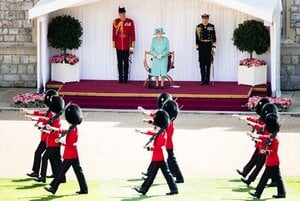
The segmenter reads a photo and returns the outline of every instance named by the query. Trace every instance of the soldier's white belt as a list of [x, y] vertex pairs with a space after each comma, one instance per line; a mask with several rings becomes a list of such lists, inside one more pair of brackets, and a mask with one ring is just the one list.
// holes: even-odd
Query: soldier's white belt
[[212, 40], [200, 40], [200, 42], [212, 42]]

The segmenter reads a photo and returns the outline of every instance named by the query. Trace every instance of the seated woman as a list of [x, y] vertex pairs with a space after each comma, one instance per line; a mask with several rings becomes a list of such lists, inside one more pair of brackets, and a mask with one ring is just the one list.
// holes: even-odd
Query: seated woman
[[159, 88], [159, 77], [161, 77], [161, 83], [160, 88], [164, 88], [164, 77], [167, 76], [168, 57], [169, 51], [169, 42], [168, 38], [164, 37], [163, 34], [165, 34], [165, 33], [162, 28], [156, 28], [155, 31], [154, 35], [157, 36], [152, 39], [151, 48], [151, 55], [153, 56], [153, 60], [151, 68], [151, 75], [155, 77], [155, 88]]

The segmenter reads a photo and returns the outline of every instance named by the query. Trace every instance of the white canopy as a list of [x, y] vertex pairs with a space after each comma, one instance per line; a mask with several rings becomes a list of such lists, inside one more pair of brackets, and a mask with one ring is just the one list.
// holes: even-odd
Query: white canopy
[[[280, 96], [280, 25], [282, 5], [280, 0], [197, 0], [153, 0], [147, 1], [133, 0], [129, 1], [123, 0], [116, 1], [108, 0], [40, 0], [33, 8], [29, 10], [29, 19], [38, 18], [38, 87], [44, 86], [49, 79], [49, 58], [53, 52], [47, 45], [47, 28], [49, 15], [54, 16], [60, 14], [71, 14], [83, 21], [84, 33], [86, 29], [87, 36], [83, 36], [83, 42], [92, 45], [96, 43], [103, 45], [102, 49], [96, 49], [92, 52], [87, 53], [92, 47], [81, 47], [87, 49], [75, 51], [80, 57], [85, 66], [81, 75], [81, 79], [97, 79], [97, 77], [93, 77], [84, 72], [96, 64], [102, 63], [108, 68], [116, 63], [107, 60], [115, 60], [115, 52], [106, 50], [112, 47], [105, 41], [110, 40], [112, 19], [115, 15], [117, 6], [121, 4], [130, 9], [127, 15], [135, 20], [136, 24], [137, 39], [137, 53], [134, 54], [136, 64], [133, 63], [132, 69], [137, 68], [130, 79], [143, 79], [144, 74], [137, 69], [142, 61], [143, 54], [138, 52], [142, 52], [148, 48], [153, 29], [159, 25], [164, 27], [170, 40], [170, 45], [174, 41], [173, 49], [176, 53], [176, 64], [181, 66], [187, 69], [176, 69], [175, 80], [199, 80], [197, 66], [197, 57], [193, 48], [194, 44], [193, 32], [196, 25], [199, 21], [199, 17], [201, 13], [208, 12], [212, 16], [210, 20], [217, 27], [217, 38], [218, 42], [215, 66], [215, 75], [216, 81], [236, 81], [236, 75], [232, 75], [236, 69], [232, 69], [245, 54], [237, 53], [237, 49], [233, 47], [231, 39], [233, 30], [237, 25], [247, 19], [256, 18], [263, 20], [266, 26], [270, 26], [271, 45], [270, 52], [266, 54], [269, 65], [269, 70], [268, 79], [271, 83], [272, 91], [272, 96]], [[101, 50], [107, 54], [104, 62], [97, 57], [95, 51], [101, 55]], [[104, 40], [95, 37], [91, 35], [91, 31], [101, 35]], [[106, 28], [97, 30], [93, 25], [97, 24], [104, 27]], [[93, 63], [89, 63], [91, 59], [91, 55], [97, 59]], [[100, 25], [102, 22], [98, 18], [108, 21]], [[90, 57], [88, 61], [84, 61], [84, 57]], [[180, 36], [182, 31], [186, 31], [185, 35]], [[99, 74], [98, 78], [103, 79], [103, 75]], [[112, 76], [105, 75], [108, 80]], [[115, 70], [109, 74], [116, 74]], [[92, 37], [94, 41], [88, 42]], [[189, 71], [189, 75], [184, 71], [185, 70]], [[94, 71], [93, 76], [98, 75]], [[187, 45], [188, 50], [184, 50]], [[179, 53], [183, 57], [178, 57]], [[83, 18], [87, 18], [85, 22]]]

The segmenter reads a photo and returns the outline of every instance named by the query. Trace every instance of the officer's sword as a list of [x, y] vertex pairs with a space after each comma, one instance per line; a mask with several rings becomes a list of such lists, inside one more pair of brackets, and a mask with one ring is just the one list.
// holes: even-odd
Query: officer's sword
[[212, 78], [212, 85], [214, 85], [214, 56], [215, 52], [211, 52], [211, 72], [212, 76], [211, 74]]

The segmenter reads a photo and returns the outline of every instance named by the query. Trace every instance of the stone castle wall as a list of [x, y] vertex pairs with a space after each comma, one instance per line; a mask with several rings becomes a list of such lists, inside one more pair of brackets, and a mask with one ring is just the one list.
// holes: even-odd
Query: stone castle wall
[[37, 78], [36, 71], [36, 65], [37, 61], [36, 50], [35, 36], [32, 35], [34, 27], [34, 21], [28, 21], [28, 10], [33, 7], [35, 1], [31, 0], [0, 0], [0, 87], [36, 87], [36, 82]]

